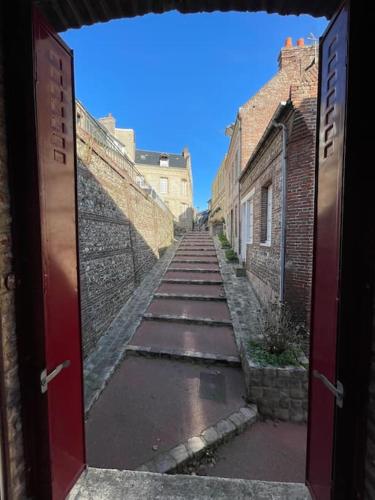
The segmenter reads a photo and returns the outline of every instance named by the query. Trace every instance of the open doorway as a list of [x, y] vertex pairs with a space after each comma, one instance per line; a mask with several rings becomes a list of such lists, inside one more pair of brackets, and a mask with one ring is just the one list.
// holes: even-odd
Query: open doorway
[[[267, 208], [264, 213], [268, 216], [264, 217], [265, 224], [264, 233], [262, 229], [262, 239], [264, 239], [263, 243], [267, 246], [274, 241], [272, 231], [272, 222], [273, 221], [269, 222], [268, 213], [273, 211], [273, 204], [268, 202], [270, 199], [273, 200], [273, 194], [275, 191], [275, 187], [269, 179], [264, 183], [264, 190], [262, 187], [262, 192], [264, 192], [264, 199], [268, 201], [265, 205]], [[57, 372], [55, 368], [52, 371], [45, 373], [45, 377], [41, 381], [43, 387], [44, 387], [54, 380], [55, 384], [51, 383], [51, 389], [54, 384], [56, 388], [57, 381], [62, 379], [57, 377], [60, 373], [64, 374], [68, 374], [68, 367], [70, 370], [70, 364], [64, 362], [59, 364], [55, 367], [58, 368]], [[323, 152], [322, 161], [329, 158], [332, 159], [332, 151], [336, 151], [337, 145], [333, 148], [332, 136], [330, 130], [327, 130], [327, 135], [325, 138], [325, 142], [324, 147], [327, 149]], [[50, 60], [50, 61], [57, 71], [52, 75], [55, 80], [56, 76], [62, 77], [61, 76], [60, 73], [62, 73], [62, 68], [60, 64], [60, 68], [57, 60], [53, 58], [54, 54], [50, 52], [49, 54], [54, 60]], [[235, 235], [237, 232], [237, 238], [241, 233], [240, 228], [241, 230], [240, 218], [237, 214], [236, 226], [234, 233]], [[335, 51], [332, 47], [334, 47], [333, 40], [331, 44], [327, 44], [327, 52], [329, 57], [333, 56]], [[324, 377], [326, 376], [318, 370], [315, 378], [319, 381], [325, 382]], [[57, 154], [57, 156], [53, 159], [57, 162], [64, 164], [65, 157], [62, 155]], [[330, 60], [326, 62], [330, 62], [327, 68], [327, 74], [329, 74], [335, 64], [334, 59]], [[327, 84], [328, 90], [332, 90], [330, 85], [334, 85], [335, 80], [334, 78], [329, 81], [329, 85]], [[238, 202], [234, 205], [236, 212], [240, 210], [240, 205]], [[54, 151], [59, 151], [59, 149], [63, 143], [59, 142], [55, 146], [58, 148]], [[72, 276], [65, 272], [64, 277], [67, 281], [67, 278], [72, 278]], [[48, 402], [53, 403], [54, 398], [52, 396], [48, 398]], [[329, 120], [329, 116], [333, 117], [331, 113], [331, 115], [327, 116], [327, 121], [326, 125], [330, 125]], [[64, 84], [64, 77], [61, 81], [61, 78], [60, 79], [59, 84], [62, 85]], [[330, 402], [331, 410], [334, 399], [333, 398]], [[167, 183], [163, 182], [163, 188], [164, 190]], [[67, 263], [67, 259], [63, 259], [62, 263]], [[166, 161], [165, 154], [161, 160]], [[326, 102], [333, 105], [332, 100]], [[329, 467], [324, 470], [329, 473]], [[339, 394], [337, 394], [337, 399], [339, 403]], [[205, 244], [209, 243], [209, 241], [204, 241]], [[50, 439], [54, 437], [53, 435], [50, 435]], [[345, 22], [343, 31], [345, 32]], [[193, 239], [194, 235], [194, 234], [190, 235]], [[203, 246], [203, 241], [199, 243]], [[184, 250], [189, 250], [185, 246]], [[334, 261], [334, 265], [336, 265], [337, 261]], [[335, 77], [337, 77], [337, 73], [335, 73]], [[345, 101], [345, 97], [341, 96]], [[238, 246], [238, 251], [241, 246]], [[175, 272], [182, 272], [180, 271], [172, 271]], [[38, 73], [38, 74], [40, 78], [40, 73]], [[58, 136], [56, 139], [58, 142]], [[151, 311], [150, 314], [154, 314]], [[334, 326], [332, 330], [335, 330]], [[58, 63], [56, 67], [56, 62]], [[271, 226], [271, 231], [269, 230]], [[331, 95], [330, 99], [332, 99]], [[191, 242], [193, 242], [192, 238]], [[187, 247], [190, 245], [186, 245]], [[213, 270], [214, 272], [217, 270]], [[338, 125], [339, 123], [335, 124]], [[339, 32], [342, 33], [342, 31]], [[271, 238], [268, 237], [271, 236]], [[64, 268], [66, 270], [64, 271], [68, 270]]]
[[[279, 314], [272, 306], [277, 301], [287, 302], [292, 312], [287, 328], [291, 329], [293, 320], [309, 331], [313, 248], [316, 122], [318, 91], [318, 37], [326, 26], [326, 21], [303, 20], [303, 28], [296, 22], [295, 30], [311, 38], [296, 43], [286, 36], [289, 21], [277, 18], [279, 33], [276, 56], [265, 71], [264, 56], [254, 57], [250, 47], [257, 43], [240, 36], [233, 46], [223, 43], [212, 51], [224, 23], [234, 31], [258, 20], [266, 23], [267, 16], [231, 14], [193, 16], [169, 15], [117, 22], [63, 35], [75, 52], [77, 90], [78, 213], [80, 252], [82, 325], [86, 391], [88, 464], [96, 467], [174, 472], [287, 482], [304, 482], [308, 388], [306, 340], [296, 359], [293, 346], [284, 361], [264, 360], [259, 352], [257, 310], [261, 307], [264, 314]], [[202, 195], [218, 203], [210, 188], [224, 149], [225, 154], [218, 216], [225, 219], [232, 250], [209, 236], [211, 231], [186, 234], [193, 226], [179, 227], [192, 203], [193, 184], [200, 195], [197, 205], [203, 206]], [[234, 90], [224, 104], [227, 122], [202, 106], [220, 70], [213, 63], [203, 71], [202, 61], [212, 58], [219, 67], [230, 63], [237, 52], [240, 61], [230, 69]], [[97, 81], [99, 90], [89, 87], [100, 51], [107, 51], [109, 45], [117, 62], [125, 50], [128, 55], [126, 75], [134, 66], [135, 82], [119, 85], [119, 100], [106, 92], [114, 71], [107, 60]], [[188, 132], [197, 113], [210, 117], [203, 122], [210, 138], [213, 126], [222, 130], [223, 141], [211, 138], [219, 151], [214, 155], [216, 166], [210, 169], [200, 167], [213, 161], [202, 157], [206, 142], [203, 127], [195, 129], [190, 141]], [[194, 107], [192, 113], [177, 111], [177, 102], [188, 97], [181, 80], [185, 79], [198, 108], [187, 101], [184, 108]], [[163, 49], [177, 68], [177, 53], [186, 63], [172, 74], [156, 69], [166, 67]], [[240, 252], [245, 276], [235, 276], [238, 266], [228, 262], [229, 252]], [[219, 79], [217, 94], [208, 105], [221, 100], [229, 83]], [[171, 129], [177, 129], [177, 138], [184, 137], [180, 153], [167, 145], [176, 141]], [[159, 33], [160, 45], [139, 42]], [[282, 257], [282, 231], [283, 223], [289, 237]], [[95, 40], [106, 40], [99, 44], [93, 60], [89, 57]], [[281, 272], [287, 277], [286, 293], [280, 291]], [[190, 43], [188, 34], [199, 30], [202, 35]], [[156, 77], [146, 79], [151, 59]], [[171, 53], [169, 38], [173, 35], [177, 49]], [[146, 96], [151, 87], [155, 112]], [[221, 446], [228, 437], [235, 435], [232, 444]], [[282, 201], [283, 177], [288, 190]], [[215, 426], [227, 426], [222, 436]], [[283, 172], [283, 163], [288, 158], [288, 172]], [[134, 98], [135, 87], [145, 86]], [[256, 418], [266, 421], [247, 426]], [[244, 75], [243, 64], [253, 68]], [[95, 111], [84, 107], [91, 100]], [[245, 375], [241, 374], [241, 363], [246, 363]], [[142, 130], [142, 120], [152, 125]], [[290, 136], [284, 137], [281, 122]], [[152, 137], [159, 116], [160, 125]]]

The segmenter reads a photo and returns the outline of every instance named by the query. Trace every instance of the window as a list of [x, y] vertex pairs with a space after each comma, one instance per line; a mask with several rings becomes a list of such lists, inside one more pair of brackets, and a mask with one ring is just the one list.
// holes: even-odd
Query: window
[[189, 204], [183, 203], [181, 203], [181, 219], [187, 219], [188, 205]]
[[239, 155], [239, 151], [237, 150], [235, 157], [235, 166], [236, 178], [238, 179], [240, 175], [240, 164]]
[[235, 219], [234, 224], [234, 229], [235, 237], [237, 237], [237, 224], [238, 226], [237, 221], [237, 205], [235, 205], [235, 210], [234, 215]]
[[169, 160], [168, 155], [160, 155], [160, 166], [164, 167], [168, 167], [169, 165]]
[[272, 220], [272, 184], [270, 184], [262, 188], [261, 195], [261, 237], [260, 242], [266, 245], [271, 245]]
[[187, 196], [187, 181], [184, 179], [182, 179], [181, 182], [181, 195], [186, 196]]
[[168, 178], [164, 177], [161, 177], [160, 180], [160, 193], [163, 194], [167, 194], [168, 192]]

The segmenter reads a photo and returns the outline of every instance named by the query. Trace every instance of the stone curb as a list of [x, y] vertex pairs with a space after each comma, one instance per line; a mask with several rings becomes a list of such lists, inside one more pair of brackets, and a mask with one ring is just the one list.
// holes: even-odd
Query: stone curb
[[256, 405], [248, 405], [231, 414], [226, 418], [219, 421], [214, 425], [207, 428], [198, 436], [195, 436], [165, 452], [161, 452], [152, 459], [136, 469], [138, 471], [165, 473], [177, 472], [191, 461], [201, 457], [207, 450], [215, 448], [235, 435], [239, 434], [245, 430], [248, 426], [256, 422], [258, 417], [258, 413]]
[[178, 316], [163, 314], [144, 313], [142, 317], [146, 320], [167, 321], [191, 324], [209, 325], [216, 326], [232, 326], [232, 321], [228, 320], [215, 320], [208, 318], [194, 318], [182, 316]]
[[187, 284], [191, 284], [216, 285], [220, 285], [224, 284], [222, 279], [216, 280], [198, 280], [188, 279], [168, 278], [164, 278], [163, 280], [162, 278], [162, 283], [172, 283]]
[[234, 367], [241, 367], [241, 361], [239, 356], [228, 356], [219, 354], [215, 354], [196, 351], [171, 349], [165, 348], [155, 348], [147, 346], [128, 345], [126, 348], [126, 354], [129, 356], [139, 356], [152, 357], [187, 360], [192, 361], [197, 361], [209, 364], [214, 364], [219, 363]]
[[226, 297], [218, 296], [203, 295], [185, 294], [158, 293], [154, 293], [154, 298], [159, 299], [176, 299], [191, 300], [206, 301], [210, 301], [227, 302], [227, 301]]

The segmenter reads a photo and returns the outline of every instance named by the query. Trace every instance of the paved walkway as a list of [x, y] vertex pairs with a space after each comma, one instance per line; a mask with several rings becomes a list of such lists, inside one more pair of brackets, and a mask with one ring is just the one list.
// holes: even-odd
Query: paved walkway
[[127, 348], [127, 355], [100, 398], [92, 408], [86, 428], [88, 461], [89, 465], [102, 468], [135, 469], [164, 452], [202, 433], [244, 406], [245, 388], [228, 308], [213, 240], [207, 233], [191, 232], [183, 238], [136, 332]]

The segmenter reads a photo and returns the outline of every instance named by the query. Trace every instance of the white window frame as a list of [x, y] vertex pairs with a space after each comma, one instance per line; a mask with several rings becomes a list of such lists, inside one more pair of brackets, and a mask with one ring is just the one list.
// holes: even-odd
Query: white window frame
[[260, 243], [263, 246], [271, 246], [272, 238], [272, 198], [273, 192], [272, 183], [266, 187], [267, 191], [267, 203], [266, 224], [266, 240]]
[[168, 177], [160, 177], [159, 184], [160, 195], [161, 194], [168, 194], [169, 188], [169, 182]]
[[254, 219], [254, 199], [255, 189], [253, 188], [241, 201], [241, 241], [241, 257], [245, 262], [247, 253], [247, 245], [253, 243]]
[[186, 179], [181, 179], [181, 195], [186, 196], [187, 196], [188, 192], [188, 184]]
[[167, 156], [161, 156], [159, 160], [159, 165], [162, 167], [169, 167], [169, 157]]

